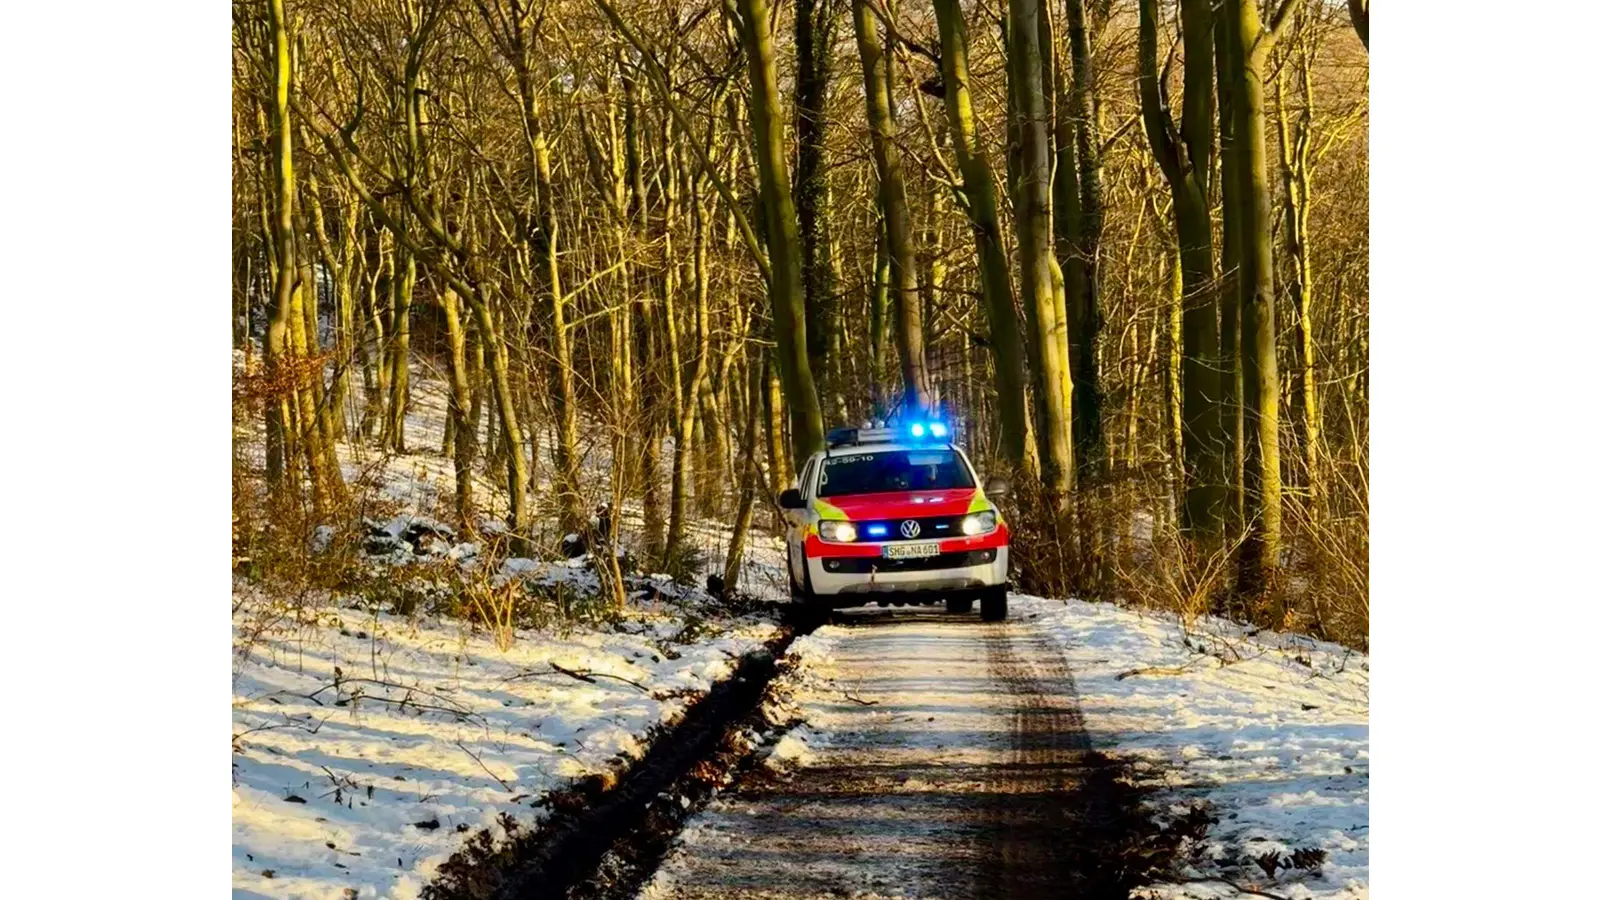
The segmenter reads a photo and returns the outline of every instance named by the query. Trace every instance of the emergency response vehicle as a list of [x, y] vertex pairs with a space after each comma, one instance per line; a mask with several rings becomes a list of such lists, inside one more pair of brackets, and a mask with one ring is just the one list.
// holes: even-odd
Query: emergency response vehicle
[[993, 478], [982, 489], [970, 460], [950, 439], [950, 426], [940, 421], [916, 421], [893, 426], [837, 428], [828, 434], [826, 449], [807, 459], [796, 486], [783, 491], [778, 500], [788, 520], [786, 540], [791, 593], [796, 602], [834, 609], [877, 602], [880, 606], [944, 602], [950, 612], [969, 613], [976, 601], [986, 622], [1006, 618], [1009, 531], [993, 501], [1010, 491], [1005, 479]]

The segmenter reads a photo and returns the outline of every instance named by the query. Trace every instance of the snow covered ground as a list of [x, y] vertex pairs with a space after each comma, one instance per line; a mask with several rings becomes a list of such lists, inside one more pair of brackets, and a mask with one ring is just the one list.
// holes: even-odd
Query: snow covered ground
[[233, 715], [233, 881], [235, 898], [414, 897], [468, 835], [486, 827], [500, 836], [499, 816], [507, 813], [526, 825], [543, 813], [532, 805], [547, 791], [577, 777], [611, 770], [618, 758], [639, 756], [650, 728], [673, 721], [693, 699], [731, 671], [734, 659], [774, 635], [775, 625], [758, 619], [699, 624], [692, 641], [676, 642], [686, 619], [669, 608], [634, 611], [610, 631], [576, 630], [566, 636], [525, 632], [503, 653], [489, 637], [458, 622], [416, 619], [330, 606], [313, 610], [302, 625], [289, 617], [255, 635], [266, 601], [243, 588], [236, 591]]
[[[1059, 642], [1073, 672], [1086, 724], [1096, 749], [1137, 761], [1134, 770], [1159, 781], [1159, 798], [1176, 812], [1201, 799], [1219, 821], [1211, 827], [1204, 850], [1213, 863], [1185, 874], [1188, 879], [1218, 877], [1249, 888], [1299, 900], [1367, 897], [1369, 876], [1368, 658], [1340, 646], [1250, 629], [1226, 621], [1202, 620], [1186, 631], [1174, 617], [1132, 611], [1105, 604], [1012, 595], [1012, 618], [1035, 620]], [[1164, 898], [1232, 898], [1241, 892], [1223, 881], [1197, 881], [1148, 889], [1144, 896]], [[1319, 874], [1274, 866], [1274, 878], [1255, 860], [1273, 855], [1287, 861], [1296, 850], [1325, 852]]]

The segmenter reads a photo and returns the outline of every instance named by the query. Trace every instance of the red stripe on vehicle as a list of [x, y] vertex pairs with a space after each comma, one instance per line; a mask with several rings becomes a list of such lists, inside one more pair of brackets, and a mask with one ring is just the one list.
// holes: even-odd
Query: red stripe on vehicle
[[816, 535], [808, 535], [803, 546], [804, 555], [808, 558], [851, 557], [875, 557], [881, 555], [881, 547], [875, 544], [843, 543], [824, 542]]

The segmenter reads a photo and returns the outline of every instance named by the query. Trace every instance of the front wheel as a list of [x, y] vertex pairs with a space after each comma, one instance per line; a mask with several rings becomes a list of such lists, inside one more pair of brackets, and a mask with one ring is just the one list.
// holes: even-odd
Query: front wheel
[[995, 622], [1005, 620], [1007, 616], [1007, 593], [1004, 585], [986, 590], [982, 596], [980, 603], [980, 616], [983, 621]]

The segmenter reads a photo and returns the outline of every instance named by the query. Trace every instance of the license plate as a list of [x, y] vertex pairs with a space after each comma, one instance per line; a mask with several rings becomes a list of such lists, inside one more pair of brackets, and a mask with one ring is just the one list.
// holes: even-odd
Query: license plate
[[885, 558], [895, 559], [923, 558], [939, 555], [939, 545], [935, 541], [926, 543], [896, 544], [885, 545], [882, 551]]

